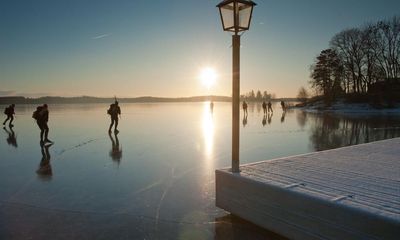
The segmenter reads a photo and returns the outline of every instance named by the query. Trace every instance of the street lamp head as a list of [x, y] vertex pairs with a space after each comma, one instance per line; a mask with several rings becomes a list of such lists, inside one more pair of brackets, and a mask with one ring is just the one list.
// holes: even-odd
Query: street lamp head
[[224, 0], [216, 6], [219, 8], [222, 23], [224, 31], [229, 31], [235, 33], [235, 35], [238, 33], [249, 29], [252, 15], [253, 7], [257, 4], [250, 0]]

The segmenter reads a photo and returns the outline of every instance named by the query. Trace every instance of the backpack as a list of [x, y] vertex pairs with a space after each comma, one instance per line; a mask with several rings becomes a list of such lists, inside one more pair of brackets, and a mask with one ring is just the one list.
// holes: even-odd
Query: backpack
[[6, 107], [4, 111], [4, 114], [8, 115], [9, 111], [9, 107]]
[[36, 120], [39, 120], [41, 116], [41, 112], [43, 109], [43, 107], [42, 106], [38, 106], [36, 110], [33, 112], [32, 117], [33, 118]]
[[113, 105], [112, 103], [107, 111], [107, 114], [112, 115], [113, 111]]

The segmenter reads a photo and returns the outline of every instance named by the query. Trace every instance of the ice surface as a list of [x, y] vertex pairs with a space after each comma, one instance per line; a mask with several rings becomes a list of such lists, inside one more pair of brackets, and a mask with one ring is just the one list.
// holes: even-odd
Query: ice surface
[[[231, 104], [216, 102], [212, 114], [206, 103], [130, 104], [121, 104], [122, 115], [119, 126], [120, 134], [108, 136], [109, 117], [105, 114], [109, 104], [67, 105], [50, 105], [49, 137], [56, 143], [48, 149], [49, 158], [39, 142], [39, 130], [31, 116], [35, 105], [17, 105], [14, 133], [7, 128], [0, 132], [0, 239], [42, 239], [47, 236], [56, 239], [77, 239], [77, 237], [93, 239], [129, 238], [164, 239], [190, 238], [217, 239], [221, 234], [266, 237], [267, 233], [257, 230], [245, 223], [226, 217], [227, 213], [215, 207], [215, 169], [230, 166], [231, 140]], [[274, 114], [264, 118], [260, 105], [249, 105], [249, 117], [241, 123], [241, 164], [304, 153], [400, 136], [400, 119], [396, 116], [349, 117], [305, 113], [300, 111], [289, 111], [283, 114], [276, 104]]]

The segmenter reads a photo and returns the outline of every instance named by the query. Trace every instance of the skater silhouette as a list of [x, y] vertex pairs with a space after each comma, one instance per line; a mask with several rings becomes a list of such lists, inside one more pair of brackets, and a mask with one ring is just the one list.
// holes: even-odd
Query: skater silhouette
[[267, 114], [267, 105], [265, 101], [263, 101], [262, 105], [264, 115], [265, 114]]
[[266, 111], [273, 113], [272, 106], [271, 102], [269, 100], [268, 105], [268, 110]]
[[284, 101], [281, 101], [281, 103], [282, 111], [286, 111], [286, 107]]
[[35, 110], [32, 116], [36, 121], [37, 124], [40, 129], [40, 143], [42, 144], [49, 143], [53, 143], [52, 141], [48, 139], [49, 127], [48, 128], [49, 113], [47, 104], [43, 104], [45, 105], [39, 106], [37, 107], [36, 112]]
[[6, 124], [8, 120], [10, 120], [9, 125], [9, 126], [11, 129], [14, 125], [12, 123], [14, 119], [15, 110], [14, 107], [15, 109], [15, 104], [11, 104], [11, 105], [5, 108], [4, 113], [7, 117], [3, 123], [4, 126]]
[[248, 112], [247, 110], [248, 106], [246, 102], [244, 101], [243, 100], [242, 106], [244, 114], [247, 116]]
[[114, 128], [114, 132], [118, 133], [119, 132], [117, 128], [119, 119], [119, 117], [121, 114], [121, 112], [118, 101], [115, 100], [114, 104], [111, 104], [107, 112], [110, 116], [111, 120], [111, 125], [110, 123], [109, 130], [107, 131], [111, 132], [111, 130], [114, 124], [115, 124]]

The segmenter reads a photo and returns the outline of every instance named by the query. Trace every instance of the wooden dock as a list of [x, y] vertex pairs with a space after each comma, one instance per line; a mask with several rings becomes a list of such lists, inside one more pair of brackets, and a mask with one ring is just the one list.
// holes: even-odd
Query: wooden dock
[[241, 173], [233, 173], [228, 169], [216, 170], [216, 206], [222, 208], [231, 213], [290, 239], [400, 239], [400, 138], [396, 138], [382, 141], [302, 155], [260, 162], [241, 166]]

